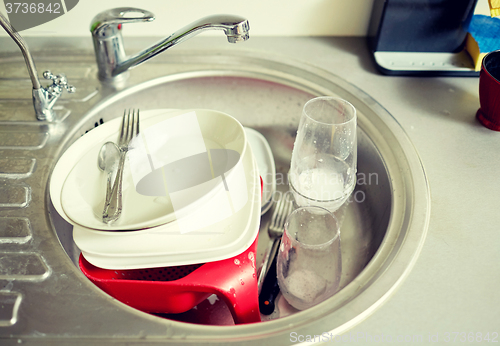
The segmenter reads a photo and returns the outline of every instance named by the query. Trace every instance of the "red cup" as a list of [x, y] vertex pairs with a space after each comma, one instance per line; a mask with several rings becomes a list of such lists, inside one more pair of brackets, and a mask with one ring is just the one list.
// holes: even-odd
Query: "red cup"
[[500, 131], [500, 50], [499, 50], [488, 53], [483, 59], [479, 80], [479, 92], [480, 108], [477, 112], [476, 116], [480, 123], [491, 130]]

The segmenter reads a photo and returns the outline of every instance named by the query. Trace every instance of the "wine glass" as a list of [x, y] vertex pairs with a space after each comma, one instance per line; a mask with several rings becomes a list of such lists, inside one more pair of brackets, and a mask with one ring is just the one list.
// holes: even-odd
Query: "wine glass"
[[323, 207], [333, 212], [340, 208], [351, 194], [356, 184], [357, 154], [356, 123], [356, 110], [352, 104], [343, 99], [329, 96], [324, 96], [311, 99], [304, 105], [293, 150], [289, 175], [289, 185], [296, 204], [300, 206], [318, 206]]
[[277, 257], [277, 277], [281, 293], [288, 303], [299, 310], [304, 310], [317, 304], [332, 296], [338, 289], [342, 270], [339, 225], [333, 214], [321, 207], [303, 207], [295, 210], [287, 217], [279, 251]]

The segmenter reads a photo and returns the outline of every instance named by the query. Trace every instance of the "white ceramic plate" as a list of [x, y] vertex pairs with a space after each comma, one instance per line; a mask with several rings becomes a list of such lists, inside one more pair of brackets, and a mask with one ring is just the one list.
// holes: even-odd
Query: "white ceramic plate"
[[274, 159], [271, 149], [265, 137], [259, 132], [251, 128], [244, 128], [247, 135], [247, 139], [255, 157], [260, 175], [263, 181], [262, 204], [261, 213], [262, 215], [268, 211], [272, 205], [272, 201], [273, 195], [276, 189], [276, 171]]
[[177, 220], [165, 225], [138, 231], [120, 232], [104, 232], [90, 229], [75, 225], [73, 231], [74, 240], [86, 259], [95, 266], [108, 269], [132, 269], [183, 265], [216, 261], [236, 256], [247, 249], [253, 242], [257, 236], [260, 224], [261, 195], [260, 188], [260, 180], [255, 159], [249, 146], [242, 159], [245, 174], [248, 200], [242, 208], [231, 216], [215, 224], [195, 232], [180, 234]]
[[[215, 189], [211, 189], [193, 192], [192, 199], [184, 203], [185, 207], [174, 210], [171, 195], [162, 196], [145, 196], [136, 191], [132, 175], [126, 166], [123, 178], [123, 210], [119, 219], [111, 225], [103, 223], [101, 219], [104, 202], [105, 180], [105, 174], [97, 168], [97, 156], [102, 144], [108, 141], [117, 141], [121, 118], [116, 118], [94, 129], [79, 139], [61, 156], [53, 172], [50, 191], [54, 206], [59, 213], [73, 225], [77, 224], [84, 227], [102, 230], [133, 230], [156, 226], [173, 221], [181, 213], [187, 214], [187, 210], [197, 209], [200, 204], [206, 203], [208, 198], [213, 196]], [[246, 148], [246, 136], [241, 125], [233, 118], [223, 113], [207, 110], [155, 110], [141, 112], [141, 132], [146, 131], [164, 120], [187, 114], [194, 111], [198, 120], [207, 149], [221, 148], [220, 142], [225, 143], [222, 147], [236, 150], [243, 155]], [[203, 120], [213, 116], [218, 117], [217, 131], [214, 131], [213, 123]], [[231, 134], [222, 139], [221, 134]]]

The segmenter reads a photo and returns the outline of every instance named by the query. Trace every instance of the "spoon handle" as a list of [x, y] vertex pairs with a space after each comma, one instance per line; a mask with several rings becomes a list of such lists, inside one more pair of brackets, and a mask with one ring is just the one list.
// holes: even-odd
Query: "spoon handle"
[[[114, 184], [111, 190], [110, 196], [106, 200], [104, 209], [103, 214], [103, 222], [108, 224], [112, 222], [117, 220], [120, 216], [122, 211], [122, 184], [124, 167], [127, 150], [120, 151], [120, 157], [118, 167]], [[111, 180], [108, 180], [109, 185]]]
[[112, 171], [108, 171], [110, 172], [107, 172], [107, 180], [106, 189], [105, 202], [105, 206], [109, 204], [109, 199], [111, 194], [112, 188], [112, 182], [111, 184], [112, 178]]

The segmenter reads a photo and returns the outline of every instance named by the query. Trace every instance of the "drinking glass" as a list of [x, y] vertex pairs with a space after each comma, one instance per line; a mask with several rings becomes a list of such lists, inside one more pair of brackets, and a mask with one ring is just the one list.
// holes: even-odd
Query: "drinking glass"
[[338, 290], [342, 266], [341, 262], [340, 237], [338, 222], [332, 213], [322, 207], [303, 207], [295, 210], [287, 217], [279, 251], [277, 257], [277, 277], [281, 293], [288, 303], [297, 309], [302, 310], [313, 306], [332, 296]]
[[354, 189], [356, 182], [357, 156], [356, 121], [356, 109], [347, 101], [337, 97], [323, 96], [308, 101], [303, 108], [292, 154], [291, 167], [289, 174], [289, 181], [290, 189], [298, 206], [318, 206], [323, 207], [333, 212], [342, 206]]

